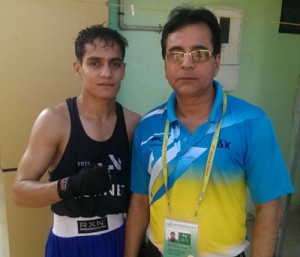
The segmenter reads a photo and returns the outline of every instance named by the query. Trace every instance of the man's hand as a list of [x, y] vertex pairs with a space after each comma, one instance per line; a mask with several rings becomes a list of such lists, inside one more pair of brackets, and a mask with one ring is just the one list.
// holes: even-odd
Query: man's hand
[[78, 174], [59, 180], [57, 184], [58, 193], [61, 199], [66, 199], [78, 196], [88, 195], [92, 195], [101, 194], [110, 190], [111, 186], [110, 174], [108, 168], [101, 166], [97, 164], [93, 164], [83, 168]]

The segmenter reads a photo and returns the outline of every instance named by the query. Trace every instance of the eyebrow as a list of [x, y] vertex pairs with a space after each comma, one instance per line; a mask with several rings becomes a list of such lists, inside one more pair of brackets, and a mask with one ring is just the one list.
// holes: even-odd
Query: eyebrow
[[[92, 56], [89, 57], [85, 60], [90, 61], [99, 61], [104, 60], [103, 58]], [[117, 61], [123, 62], [123, 59], [120, 57], [115, 57], [107, 60], [110, 62]]]
[[[208, 50], [208, 48], [202, 45], [197, 45], [192, 47], [192, 51], [199, 50]], [[179, 46], [175, 46], [171, 47], [168, 51], [169, 52], [174, 51], [172, 52], [176, 51], [183, 52], [183, 48]]]

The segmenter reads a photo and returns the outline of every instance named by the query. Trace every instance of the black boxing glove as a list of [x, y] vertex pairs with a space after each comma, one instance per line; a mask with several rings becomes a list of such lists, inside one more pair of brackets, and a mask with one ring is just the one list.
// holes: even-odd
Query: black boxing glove
[[107, 168], [103, 166], [95, 165], [90, 165], [80, 170], [78, 174], [65, 178], [58, 180], [57, 187], [58, 193], [61, 199], [66, 199], [78, 196], [89, 195], [103, 194], [111, 189], [111, 182], [109, 172]]

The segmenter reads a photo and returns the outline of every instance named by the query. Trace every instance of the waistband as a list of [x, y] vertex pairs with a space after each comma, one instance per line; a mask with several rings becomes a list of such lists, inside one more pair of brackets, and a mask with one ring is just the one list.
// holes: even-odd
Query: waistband
[[76, 237], [81, 236], [100, 235], [114, 230], [122, 226], [124, 222], [124, 214], [117, 214], [107, 215], [103, 217], [96, 216], [87, 218], [81, 217], [72, 218], [67, 216], [60, 216], [54, 213], [54, 222], [52, 230], [54, 234], [60, 237]]

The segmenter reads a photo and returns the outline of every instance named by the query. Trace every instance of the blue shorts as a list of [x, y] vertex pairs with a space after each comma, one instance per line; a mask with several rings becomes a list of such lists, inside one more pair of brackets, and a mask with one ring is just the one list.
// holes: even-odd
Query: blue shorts
[[83, 236], [66, 238], [57, 236], [50, 230], [46, 246], [45, 257], [123, 257], [124, 251], [125, 224], [114, 230], [104, 234], [99, 235]]

